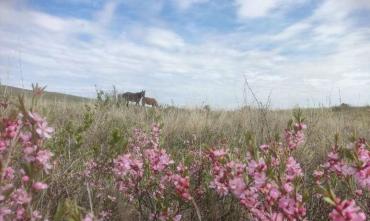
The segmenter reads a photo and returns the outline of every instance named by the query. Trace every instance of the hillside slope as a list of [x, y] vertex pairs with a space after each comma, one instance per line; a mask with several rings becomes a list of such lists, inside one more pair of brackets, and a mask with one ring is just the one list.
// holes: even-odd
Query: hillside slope
[[[51, 92], [45, 91], [43, 98], [49, 100], [56, 100], [60, 101], [61, 100], [65, 101], [78, 102], [82, 102], [91, 101], [91, 99], [89, 98], [82, 97], [78, 96], [65, 94], [56, 92]], [[13, 96], [17, 96], [22, 94], [26, 96], [30, 96], [32, 92], [32, 90], [24, 89], [16, 87], [4, 85], [0, 85], [0, 96], [8, 95]]]

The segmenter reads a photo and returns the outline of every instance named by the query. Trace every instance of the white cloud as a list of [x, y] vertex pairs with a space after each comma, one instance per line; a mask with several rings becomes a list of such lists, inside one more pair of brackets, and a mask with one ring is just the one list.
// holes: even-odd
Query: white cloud
[[157, 28], [150, 28], [147, 33], [146, 37], [146, 41], [150, 44], [166, 49], [174, 49], [183, 47], [185, 45], [184, 41], [180, 36], [173, 32], [165, 29]]
[[271, 10], [275, 8], [279, 5], [279, 1], [275, 0], [263, 0], [259, 1], [247, 0], [236, 0], [236, 4], [238, 8], [238, 16], [242, 18], [249, 17], [253, 18], [254, 17], [261, 17], [267, 15]]
[[282, 31], [276, 35], [273, 35], [272, 38], [274, 40], [280, 41], [281, 40], [286, 40], [295, 37], [305, 31], [306, 31], [311, 28], [311, 24], [310, 24], [306, 22], [298, 22], [286, 28]]
[[272, 14], [272, 12], [277, 11], [283, 11], [288, 10], [293, 7], [303, 3], [307, 0], [257, 0], [259, 1], [251, 0], [234, 0], [237, 10], [237, 14], [241, 19], [250, 18], [255, 18], [267, 16]]
[[322, 5], [320, 5], [318, 9], [317, 9], [312, 17], [316, 19], [317, 20], [323, 20], [334, 21], [343, 19], [349, 15], [349, 14], [355, 10], [368, 9], [370, 9], [370, 1], [366, 0], [343, 0], [339, 1], [335, 0], [325, 0]]

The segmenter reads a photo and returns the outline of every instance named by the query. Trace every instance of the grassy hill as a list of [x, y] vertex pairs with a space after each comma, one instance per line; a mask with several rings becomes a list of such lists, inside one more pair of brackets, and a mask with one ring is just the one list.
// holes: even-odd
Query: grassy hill
[[[92, 101], [90, 100], [92, 99], [83, 97], [78, 96], [65, 94], [56, 92], [50, 92], [46, 91], [43, 95], [43, 99], [55, 101], [80, 102]], [[32, 92], [32, 90], [24, 89], [16, 87], [4, 85], [0, 85], [0, 95], [3, 96], [12, 96], [25, 95], [26, 97], [31, 96]]]

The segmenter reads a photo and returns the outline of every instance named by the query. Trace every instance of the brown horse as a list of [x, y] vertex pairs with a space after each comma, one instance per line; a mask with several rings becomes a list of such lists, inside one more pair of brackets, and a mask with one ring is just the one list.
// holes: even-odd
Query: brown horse
[[153, 107], [158, 107], [158, 101], [157, 103], [156, 99], [148, 97], [143, 97], [142, 100], [142, 106], [145, 106], [147, 103], [147, 105], [151, 105]]

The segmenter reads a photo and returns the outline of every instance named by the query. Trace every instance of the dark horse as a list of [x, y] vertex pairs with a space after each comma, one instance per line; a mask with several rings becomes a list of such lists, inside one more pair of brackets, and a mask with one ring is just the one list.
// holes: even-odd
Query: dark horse
[[138, 104], [139, 106], [139, 103], [141, 99], [141, 98], [145, 97], [145, 92], [143, 89], [142, 91], [137, 93], [127, 92], [124, 93], [119, 95], [118, 96], [120, 100], [124, 100], [126, 102], [126, 106], [128, 106], [128, 103], [131, 102], [135, 102], [137, 106]]

